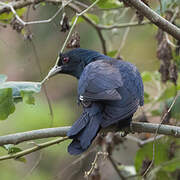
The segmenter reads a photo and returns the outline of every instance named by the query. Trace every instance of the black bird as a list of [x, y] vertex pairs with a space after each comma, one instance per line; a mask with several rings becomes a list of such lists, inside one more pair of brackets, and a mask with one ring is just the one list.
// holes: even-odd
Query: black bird
[[143, 83], [139, 72], [135, 66], [131, 63], [109, 57], [92, 50], [78, 48], [63, 54], [60, 53], [59, 57], [58, 66], [56, 66], [50, 74], [50, 77], [56, 75], [54, 74], [63, 73], [68, 74], [74, 76], [79, 80], [78, 85], [78, 101], [82, 104], [83, 108], [83, 112], [79, 119], [75, 122], [67, 134], [68, 137], [74, 139], [71, 143], [68, 148], [68, 152], [75, 155], [79, 154], [85, 151], [91, 144], [93, 140], [96, 136], [100, 129], [118, 123], [119, 127], [129, 126], [133, 115], [136, 111], [139, 105], [143, 107], [144, 101], [144, 92]]

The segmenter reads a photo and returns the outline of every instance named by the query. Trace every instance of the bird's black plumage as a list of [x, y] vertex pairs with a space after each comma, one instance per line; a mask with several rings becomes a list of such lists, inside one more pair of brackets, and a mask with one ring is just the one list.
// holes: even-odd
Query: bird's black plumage
[[90, 145], [100, 129], [116, 123], [118, 123], [121, 127], [129, 125], [132, 119], [133, 114], [135, 113], [139, 105], [142, 106], [144, 103], [144, 92], [142, 80], [139, 72], [135, 66], [130, 63], [120, 60], [114, 59], [99, 53], [95, 51], [78, 48], [68, 52], [64, 54], [60, 54], [59, 59], [58, 65], [60, 69], [59, 73], [63, 73], [75, 76], [79, 79], [78, 86], [78, 101], [82, 103], [83, 107], [83, 112], [81, 116], [73, 125], [67, 134], [71, 138], [73, 139], [72, 143], [69, 145], [68, 149], [69, 153], [74, 154], [79, 154], [85, 151]]

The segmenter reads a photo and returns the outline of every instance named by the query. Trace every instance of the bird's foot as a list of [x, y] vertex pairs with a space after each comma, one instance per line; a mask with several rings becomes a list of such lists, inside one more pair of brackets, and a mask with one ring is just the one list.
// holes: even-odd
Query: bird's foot
[[133, 134], [135, 134], [135, 131], [133, 129], [132, 123], [130, 123], [130, 132]]
[[120, 131], [120, 136], [123, 137], [127, 136], [129, 133], [128, 131], [122, 131], [121, 133]]

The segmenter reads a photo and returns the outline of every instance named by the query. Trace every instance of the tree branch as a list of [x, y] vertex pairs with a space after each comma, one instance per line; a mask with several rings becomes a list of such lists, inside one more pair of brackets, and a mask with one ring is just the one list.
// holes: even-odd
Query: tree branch
[[144, 21], [139, 24], [138, 22], [124, 23], [119, 24], [109, 25], [105, 26], [107, 25], [102, 25], [98, 24], [97, 27], [102, 30], [111, 30], [116, 28], [117, 29], [129, 27], [139, 26], [148, 24], [152, 24], [151, 23], [150, 21]]
[[[0, 8], [0, 14], [5, 13], [3, 12], [8, 12], [12, 11], [15, 15], [18, 20], [24, 25], [42, 23], [47, 23], [51, 22], [64, 7], [64, 6], [68, 5], [71, 9], [77, 13], [81, 13], [82, 11], [78, 6], [72, 3], [71, 4], [71, 0], [60, 8], [58, 10], [52, 17], [46, 20], [33, 21], [29, 22], [24, 22], [17, 14], [15, 10], [16, 9], [17, 9], [28, 6], [32, 4], [37, 4], [43, 2], [52, 3], [57, 5], [63, 2], [61, 1], [63, 0], [31, 0], [21, 1], [21, 0], [16, 2], [5, 4], [7, 3], [1, 3], [2, 5]], [[122, 28], [147, 24], [151, 23], [149, 21], [145, 21], [140, 24], [137, 22], [133, 23], [129, 23], [117, 24], [108, 26], [94, 23], [86, 14], [81, 14], [82, 16], [86, 21], [88, 23], [96, 30], [98, 35], [101, 42], [102, 47], [104, 55], [105, 54], [107, 54], [106, 42], [103, 36], [102, 31], [103, 30], [110, 30], [116, 28]], [[62, 49], [64, 49], [63, 47]], [[89, 7], [88, 8], [89, 10]]]
[[130, 4], [134, 7], [139, 11], [153, 23], [159, 27], [159, 28], [168, 33], [178, 40], [180, 40], [180, 29], [176, 26], [171, 23], [162, 17], [146, 5], [140, 0], [127, 0], [124, 2], [126, 2]]
[[[23, 1], [25, 0], [21, 1], [22, 0], [18, 1], [15, 1], [11, 2], [11, 6], [12, 5], [14, 9], [18, 9], [28, 6], [32, 4], [38, 4], [42, 2], [44, 2], [47, 0], [29, 0]], [[1, 7], [0, 8], [0, 14], [7, 12], [10, 12], [11, 11], [10, 7], [3, 6]], [[58, 1], [61, 2], [61, 1], [62, 0]]]
[[[65, 41], [61, 50], [61, 54], [62, 53], [66, 45], [68, 40], [70, 37], [71, 33], [73, 30], [79, 17], [84, 15], [88, 10], [97, 4], [99, 0], [96, 0], [95, 2], [91, 4], [88, 8], [82, 11], [78, 11], [78, 14], [76, 11], [76, 17], [74, 22], [73, 25], [72, 25], [67, 37]], [[56, 64], [56, 66], [58, 62], [57, 60]]]
[[32, 24], [36, 24], [49, 23], [54, 20], [59, 13], [63, 10], [65, 6], [69, 4], [72, 0], [70, 0], [66, 3], [62, 3], [62, 5], [51, 18], [44, 20], [34, 21], [26, 22], [21, 19], [16, 12], [14, 7], [12, 3], [8, 3], [0, 2], [0, 5], [4, 7], [5, 8], [10, 8], [11, 11], [19, 22], [24, 26]]
[[61, 127], [57, 128], [51, 128], [35, 130], [19, 133], [17, 133], [9, 135], [4, 136], [0, 136], [0, 145], [11, 144], [17, 144], [22, 142], [31, 140], [47, 138], [52, 137], [56, 137], [60, 136], [62, 137], [66, 136], [67, 131], [71, 128], [69, 127]]
[[[94, 27], [97, 32], [98, 35], [101, 42], [102, 47], [104, 55], [105, 54], [107, 54], [106, 42], [102, 34], [101, 29], [100, 27], [89, 18], [88, 17], [86, 14], [82, 14], [82, 18], [93, 27]], [[74, 11], [77, 13], [77, 12], [80, 13], [81, 11], [81, 9], [77, 6], [76, 5], [71, 3], [70, 5], [69, 3], [69, 7]]]
[[[3, 136], [0, 136], [0, 146], [7, 144], [17, 144], [22, 142], [31, 140], [47, 138], [54, 137], [59, 137], [57, 136], [65, 137], [67, 133], [70, 128], [70, 126], [68, 126], [64, 127], [50, 128], [35, 130], [19, 133], [12, 134]], [[159, 125], [160, 124], [144, 123], [136, 122], [132, 122], [131, 128], [126, 129], [126, 131], [130, 132], [134, 132], [143, 133], [141, 132], [155, 133]], [[180, 136], [180, 127], [176, 126], [166, 125], [161, 125], [161, 126], [158, 131], [158, 134], [162, 134], [167, 135], [174, 136], [179, 138]], [[101, 130], [103, 131], [118, 130], [116, 126], [112, 126], [111, 127]]]
[[68, 137], [62, 137], [60, 138], [43, 143], [39, 144], [38, 144], [34, 147], [21, 151], [16, 153], [3, 156], [0, 157], [0, 161], [8, 159], [19, 158], [23, 156], [39, 150], [50, 146], [56, 144], [58, 144], [68, 139]]
[[[145, 16], [153, 23], [166, 32], [170, 34], [175, 38], [179, 40], [180, 40], [180, 29], [176, 26], [171, 23], [162, 17], [146, 5], [140, 0], [126, 0], [126, 2], [127, 2], [137, 9], [139, 11]], [[15, 9], [19, 9], [28, 6], [32, 4], [38, 4], [42, 2], [52, 3], [57, 4], [62, 3], [62, 0], [29, 0], [23, 1], [25, 0], [19, 0], [21, 1], [16, 1], [11, 3], [11, 6]], [[0, 9], [0, 14], [11, 11], [11, 8], [6, 6], [1, 6]], [[107, 28], [107, 27], [99, 26], [100, 30], [101, 28], [104, 29], [109, 29], [109, 27]], [[72, 3], [70, 3], [69, 6], [75, 10]], [[95, 26], [93, 25], [91, 21], [91, 25]], [[110, 30], [112, 28], [111, 26]], [[83, 17], [85, 17], [84, 15]], [[86, 19], [87, 21], [87, 18]]]
[[[142, 132], [155, 133], [157, 129], [159, 126], [159, 124], [147, 123], [134, 122], [133, 124], [132, 122], [132, 131], [140, 133]], [[158, 134], [161, 134], [168, 135], [176, 137], [180, 137], [180, 127], [177, 126], [165, 125], [162, 124], [158, 131]]]
[[[127, 135], [126, 138], [127, 139], [132, 141], [137, 142], [138, 145], [141, 146], [145, 145], [146, 144], [154, 141], [154, 137], [149, 138], [145, 140], [142, 140], [136, 137], [131, 135]], [[165, 136], [163, 135], [159, 135], [155, 138], [157, 139], [155, 140], [163, 138]]]

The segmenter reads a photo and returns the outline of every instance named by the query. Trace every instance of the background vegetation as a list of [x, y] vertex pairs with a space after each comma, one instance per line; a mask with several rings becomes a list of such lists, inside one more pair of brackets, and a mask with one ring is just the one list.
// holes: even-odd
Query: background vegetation
[[[77, 80], [69, 76], [63, 75], [55, 77], [46, 83], [46, 87], [47, 95], [45, 95], [43, 88], [40, 93], [40, 87], [33, 84], [13, 85], [4, 82], [7, 76], [7, 81], [26, 81], [39, 82], [46, 76], [50, 69], [54, 65], [58, 54], [69, 32], [69, 27], [64, 25], [71, 26], [75, 19], [75, 11], [86, 9], [95, 1], [72, 1], [72, 6], [67, 5], [57, 16], [54, 20], [49, 23], [40, 23], [24, 26], [15, 18], [12, 12], [6, 12], [2, 13], [3, 6], [0, 2], [0, 75], [0, 120], [0, 135], [11, 134], [36, 129], [52, 127], [69, 126], [78, 118], [81, 112], [81, 107], [77, 106], [76, 101], [76, 96]], [[117, 0], [100, 0], [97, 5], [90, 9], [86, 15], [94, 24], [109, 27], [115, 25], [127, 25], [120, 28], [114, 28], [106, 30], [100, 30], [104, 39], [100, 38], [97, 30], [92, 24], [87, 22], [87, 18], [79, 17], [68, 45], [72, 47], [75, 40], [75, 46], [99, 51], [113, 57], [119, 57], [136, 65], [142, 74], [145, 87], [145, 105], [143, 111], [138, 111], [135, 120], [143, 122], [160, 123], [162, 117], [167, 111], [178, 91], [180, 87], [180, 82], [178, 76], [180, 60], [180, 39], [176, 39], [160, 30], [140, 13], [129, 4], [125, 4]], [[31, 180], [58, 179], [84, 179], [84, 173], [89, 170], [94, 159], [97, 151], [102, 151], [100, 147], [96, 148], [92, 147], [86, 155], [79, 157], [70, 156], [67, 152], [67, 146], [70, 140], [61, 143], [30, 154], [22, 158], [0, 161], [0, 179], [4, 180], [15, 179], [13, 180], [27, 179]], [[136, 179], [145, 172], [152, 159], [153, 153], [153, 141], [143, 144], [144, 140], [149, 140], [154, 135], [147, 133], [141, 134], [130, 135], [122, 142], [114, 145], [114, 134], [112, 139], [111, 137], [112, 158], [115, 159], [116, 169], [113, 165], [110, 159], [99, 156], [96, 167], [88, 178], [95, 179], [123, 179]], [[149, 174], [144, 178], [149, 179], [180, 179], [180, 142], [178, 138], [163, 136], [158, 141], [156, 145], [155, 158], [154, 164]], [[53, 16], [61, 6], [61, 1], [49, 3], [49, 1], [44, 1], [32, 4], [16, 11], [24, 22], [47, 19]], [[180, 27], [180, 5], [178, 0], [149, 1], [143, 0], [143, 2], [153, 9], [158, 14], [170, 21], [178, 27]], [[1, 146], [0, 155], [2, 156], [8, 153], [14, 153], [33, 146], [37, 143], [45, 142], [47, 140], [34, 140], [36, 141], [21, 144], [16, 146]], [[164, 120], [164, 123], [178, 126], [179, 122], [179, 108], [180, 98], [177, 98], [172, 110]], [[47, 100], [47, 96], [51, 103], [53, 114], [51, 113]], [[140, 22], [135, 26], [127, 26], [134, 22]], [[119, 175], [116, 168], [122, 173]], [[64, 12], [67, 19], [64, 20]], [[22, 0], [12, 2], [17, 3]], [[141, 143], [136, 143], [139, 139]]]

